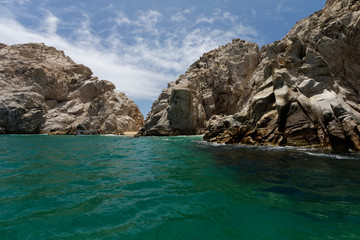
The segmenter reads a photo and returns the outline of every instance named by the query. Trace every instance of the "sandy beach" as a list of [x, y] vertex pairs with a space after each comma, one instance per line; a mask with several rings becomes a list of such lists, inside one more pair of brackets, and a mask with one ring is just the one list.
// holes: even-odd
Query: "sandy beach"
[[129, 136], [134, 136], [138, 133], [136, 132], [124, 132], [124, 135]]

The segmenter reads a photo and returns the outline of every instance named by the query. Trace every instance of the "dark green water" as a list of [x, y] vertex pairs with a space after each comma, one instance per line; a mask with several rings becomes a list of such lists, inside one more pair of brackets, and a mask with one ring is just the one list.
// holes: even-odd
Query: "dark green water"
[[114, 136], [91, 136], [85, 137], [63, 136], [0, 136], [0, 239], [360, 239], [360, 156], [355, 154], [337, 155], [319, 151], [290, 148], [242, 147], [219, 146], [203, 143], [200, 137], [186, 137], [130, 138]]

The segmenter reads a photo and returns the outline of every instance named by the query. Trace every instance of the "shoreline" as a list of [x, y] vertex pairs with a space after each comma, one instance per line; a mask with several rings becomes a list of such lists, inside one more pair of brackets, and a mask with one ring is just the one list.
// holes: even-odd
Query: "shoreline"
[[127, 136], [134, 136], [139, 132], [124, 132], [124, 135]]

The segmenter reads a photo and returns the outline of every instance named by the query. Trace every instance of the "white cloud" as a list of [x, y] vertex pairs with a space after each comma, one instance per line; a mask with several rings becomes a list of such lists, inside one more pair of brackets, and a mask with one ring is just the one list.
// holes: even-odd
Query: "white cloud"
[[182, 13], [179, 12], [177, 13], [171, 17], [171, 20], [175, 22], [181, 22], [186, 21], [186, 19]]
[[82, 19], [75, 31], [76, 43], [78, 45], [89, 48], [97, 48], [101, 46], [102, 39], [100, 39], [97, 37], [92, 33], [90, 17], [86, 14], [84, 14], [86, 13], [82, 14]]
[[196, 8], [194, 7], [190, 7], [192, 8], [185, 9], [183, 12], [186, 14], [191, 14], [195, 12]]
[[159, 33], [157, 28], [156, 25], [159, 21], [159, 20], [162, 15], [160, 12], [152, 10], [145, 12], [139, 12], [139, 16], [138, 20], [134, 22], [135, 25], [141, 29], [139, 30], [143, 30], [149, 33], [156, 35]]
[[159, 95], [159, 89], [165, 86], [169, 76], [149, 70], [140, 68], [142, 66], [130, 65], [123, 63], [121, 57], [109, 51], [105, 52], [99, 50], [94, 46], [89, 47], [89, 43], [84, 45], [82, 41], [78, 42], [70, 42], [51, 31], [43, 32], [32, 31], [27, 29], [15, 20], [0, 18], [0, 32], [4, 33], [1, 37], [0, 42], [8, 44], [14, 44], [32, 42], [42, 42], [50, 46], [54, 46], [59, 49], [64, 50], [66, 54], [72, 58], [75, 62], [83, 64], [90, 67], [95, 75], [103, 79], [111, 80], [115, 84], [117, 89], [123, 91], [129, 96], [133, 98], [146, 99], [153, 99]]
[[284, 0], [281, 0], [280, 3], [278, 3], [275, 10], [277, 14], [283, 14], [285, 12], [295, 12], [295, 9], [293, 7], [287, 6]]
[[157, 23], [159, 21], [159, 17], [160, 17], [163, 15], [159, 12], [154, 10], [150, 10], [150, 11], [145, 12], [140, 15], [139, 18], [139, 24], [149, 24], [153, 25]]
[[123, 12], [118, 12], [115, 20], [118, 26], [120, 26], [126, 24], [130, 24], [131, 22], [126, 16]]
[[203, 23], [208, 23], [212, 24], [216, 19], [213, 17], [208, 17], [202, 16], [204, 17], [200, 17], [196, 22], [196, 24]]
[[215, 9], [214, 13], [210, 16], [202, 16], [197, 19], [196, 24], [205, 23], [213, 24], [215, 22], [225, 22], [229, 21], [230, 23], [234, 23], [237, 21], [238, 17], [234, 15], [233, 15], [229, 12], [224, 12], [220, 9]]
[[296, 9], [288, 4], [289, 3], [284, 0], [281, 0], [275, 4], [273, 4], [271, 8], [267, 9], [267, 14], [273, 17], [275, 21], [281, 22], [287, 25], [289, 26], [287, 27], [291, 27], [288, 23], [284, 17], [284, 14], [287, 13], [296, 13]]
[[[40, 20], [42, 29], [28, 29], [12, 17], [0, 17], [0, 42], [11, 44], [33, 42], [43, 42], [48, 45], [62, 50], [76, 62], [83, 64], [91, 68], [95, 75], [102, 79], [110, 80], [115, 84], [117, 89], [124, 92], [133, 99], [145, 99], [154, 100], [161, 93], [161, 89], [166, 87], [167, 82], [174, 81], [178, 75], [186, 71], [187, 67], [199, 58], [202, 54], [228, 42], [237, 37], [251, 39], [257, 36], [257, 32], [253, 28], [245, 26], [238, 21], [237, 17], [217, 9], [211, 16], [212, 22], [217, 21], [227, 24], [224, 28], [213, 26], [201, 27], [194, 24], [190, 26], [185, 24], [169, 29], [162, 29], [158, 26], [163, 20], [171, 19], [156, 11], [139, 12], [139, 16], [133, 19], [128, 17], [125, 13], [117, 13], [116, 18], [112, 20], [115, 24], [107, 36], [98, 35], [93, 29], [93, 23], [90, 15], [82, 13], [82, 20], [72, 32], [71, 39], [66, 36], [59, 35], [59, 29], [63, 24], [67, 24], [66, 19], [62, 19], [49, 11]], [[120, 27], [128, 27], [136, 29], [124, 37], [119, 31]], [[185, 14], [196, 9], [189, 9], [182, 12]], [[130, 41], [123, 40], [126, 36]], [[177, 20], [181, 20], [181, 13]], [[202, 21], [200, 16], [197, 22]]]
[[50, 12], [48, 12], [47, 16], [44, 22], [45, 22], [45, 26], [44, 26], [48, 34], [55, 34], [57, 32], [57, 28], [59, 20], [59, 19]]

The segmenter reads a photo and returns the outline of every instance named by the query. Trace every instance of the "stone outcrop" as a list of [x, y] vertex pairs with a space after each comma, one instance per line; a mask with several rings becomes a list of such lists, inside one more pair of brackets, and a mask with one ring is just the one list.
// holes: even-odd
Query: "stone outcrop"
[[7, 46], [0, 43], [0, 133], [7, 134], [17, 133], [22, 134], [44, 133], [61, 134], [72, 134], [79, 130], [91, 130], [101, 133], [122, 134], [126, 131], [138, 131], [143, 124], [143, 117], [135, 103], [129, 99], [122, 93], [114, 92], [115, 87], [110, 81], [100, 80], [92, 75], [92, 71], [87, 67], [75, 63], [61, 51], [44, 45], [45, 44], [29, 44]]
[[245, 85], [253, 75], [256, 68], [260, 63], [259, 49], [257, 44], [238, 40], [234, 40], [232, 44], [228, 44], [203, 55], [199, 60], [191, 65], [186, 73], [182, 75], [174, 82], [170, 82], [167, 89], [163, 90], [158, 99], [153, 104], [151, 112], [148, 115], [145, 124], [141, 130], [139, 135], [182, 135], [203, 133], [206, 127], [207, 121], [214, 115], [222, 114], [226, 115], [233, 114], [241, 110], [242, 106], [251, 95], [252, 89]]
[[262, 144], [303, 146], [327, 148], [342, 151], [350, 149], [359, 150], [360, 146], [360, 2], [355, 0], [328, 0], [324, 9], [298, 22], [282, 40], [263, 47], [259, 50], [255, 44], [237, 40], [206, 54], [191, 66], [187, 72], [174, 83], [170, 83], [168, 89], [164, 91], [154, 105], [140, 133], [144, 135], [168, 135], [202, 133], [206, 124], [205, 140], [222, 143]]

